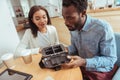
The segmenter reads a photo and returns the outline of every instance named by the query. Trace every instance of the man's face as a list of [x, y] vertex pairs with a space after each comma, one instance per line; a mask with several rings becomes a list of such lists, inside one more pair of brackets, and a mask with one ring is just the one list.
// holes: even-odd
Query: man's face
[[82, 18], [81, 20], [82, 13], [78, 14], [78, 13], [75, 7], [74, 6], [70, 6], [68, 7], [63, 7], [62, 12], [63, 17], [65, 21], [65, 25], [67, 26], [70, 31], [73, 31], [80, 28], [81, 26], [82, 28]]

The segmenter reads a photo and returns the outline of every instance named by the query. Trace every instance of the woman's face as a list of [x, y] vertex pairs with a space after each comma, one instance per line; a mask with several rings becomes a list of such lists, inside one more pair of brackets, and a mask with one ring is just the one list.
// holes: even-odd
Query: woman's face
[[34, 24], [38, 27], [38, 29], [42, 30], [43, 28], [47, 28], [46, 27], [48, 20], [46, 13], [44, 10], [40, 10], [36, 12], [33, 14], [33, 19], [32, 19]]

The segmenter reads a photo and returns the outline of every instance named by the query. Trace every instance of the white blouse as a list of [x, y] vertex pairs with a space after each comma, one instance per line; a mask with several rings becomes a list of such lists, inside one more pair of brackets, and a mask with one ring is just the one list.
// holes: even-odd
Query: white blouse
[[15, 54], [16, 57], [20, 56], [21, 51], [25, 49], [29, 49], [33, 52], [30, 53], [35, 54], [37, 54], [39, 51], [39, 49], [45, 47], [56, 44], [59, 44], [59, 41], [57, 32], [55, 27], [51, 25], [47, 25], [47, 33], [44, 34], [39, 32], [38, 30], [37, 36], [38, 37], [34, 38], [32, 32], [31, 34], [31, 29], [28, 29], [26, 30], [24, 35], [22, 39], [16, 49]]

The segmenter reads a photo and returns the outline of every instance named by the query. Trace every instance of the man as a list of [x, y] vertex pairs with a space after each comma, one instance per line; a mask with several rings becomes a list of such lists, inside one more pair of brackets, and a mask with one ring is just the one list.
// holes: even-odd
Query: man
[[65, 24], [70, 31], [71, 35], [71, 44], [68, 48], [69, 55], [70, 54], [76, 55], [74, 56], [69, 56], [72, 60], [70, 63], [66, 64], [64, 64], [64, 67], [70, 67], [68, 68], [75, 67], [80, 67], [82, 71], [83, 75], [83, 76], [85, 79], [86, 80], [111, 80], [112, 74], [111, 76], [111, 72], [117, 59], [116, 54], [116, 46], [115, 41], [114, 34], [110, 25], [110, 24], [105, 21], [100, 20], [95, 18], [93, 18], [86, 14], [87, 6], [87, 0], [63, 0], [62, 6], [63, 6], [62, 10], [62, 14], [65, 21]]

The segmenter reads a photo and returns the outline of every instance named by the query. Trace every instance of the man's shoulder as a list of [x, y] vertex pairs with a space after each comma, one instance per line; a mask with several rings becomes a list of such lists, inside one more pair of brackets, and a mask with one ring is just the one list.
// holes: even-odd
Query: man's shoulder
[[95, 24], [99, 26], [104, 28], [110, 26], [109, 22], [103, 19], [95, 18], [93, 18], [94, 25]]
[[92, 17], [90, 25], [91, 25], [91, 29], [93, 29], [93, 28], [97, 30], [98, 31], [102, 31], [100, 32], [107, 31], [108, 31], [112, 29], [111, 25], [110, 24], [110, 23], [103, 19], [96, 18]]

